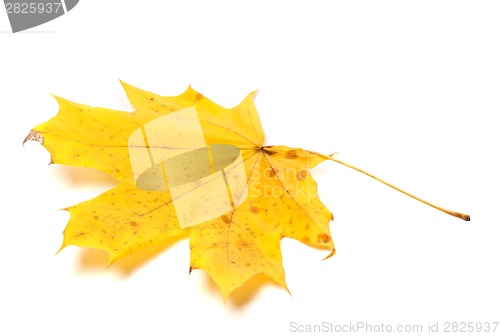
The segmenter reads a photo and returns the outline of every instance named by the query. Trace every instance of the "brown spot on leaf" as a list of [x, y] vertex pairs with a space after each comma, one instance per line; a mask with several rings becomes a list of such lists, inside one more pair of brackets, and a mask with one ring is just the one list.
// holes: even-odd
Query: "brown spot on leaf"
[[97, 220], [100, 218], [98, 216], [94, 216], [94, 219]]
[[258, 207], [252, 206], [251, 205], [250, 209], [249, 209], [252, 214], [258, 214], [258, 213], [260, 210]]
[[27, 141], [36, 141], [40, 143], [41, 144], [43, 144], [43, 138], [39, 132], [34, 130], [31, 130], [29, 134], [26, 137], [23, 142], [23, 146]]
[[267, 155], [272, 156], [276, 154], [276, 152], [268, 149], [267, 148], [263, 148], [261, 149], [263, 153]]
[[325, 243], [325, 244], [329, 242], [331, 238], [330, 237], [328, 234], [324, 233], [317, 235], [317, 242], [320, 243]]
[[137, 222], [133, 221], [131, 221], [129, 222], [130, 226], [135, 227], [138, 225]]
[[308, 171], [306, 169], [302, 169], [297, 172], [297, 178], [300, 180], [305, 180], [308, 176]]
[[203, 99], [204, 97], [201, 93], [197, 93], [196, 95], [196, 99], [199, 100]]
[[273, 178], [276, 175], [273, 169], [269, 168], [270, 169], [266, 169], [265, 172], [265, 177], [271, 179], [269, 178]]
[[289, 150], [286, 154], [285, 157], [289, 159], [294, 159], [298, 157], [297, 152], [298, 151], [291, 149], [293, 150]]
[[221, 219], [225, 224], [229, 224], [230, 223], [230, 219], [225, 215], [223, 215], [222, 214]]

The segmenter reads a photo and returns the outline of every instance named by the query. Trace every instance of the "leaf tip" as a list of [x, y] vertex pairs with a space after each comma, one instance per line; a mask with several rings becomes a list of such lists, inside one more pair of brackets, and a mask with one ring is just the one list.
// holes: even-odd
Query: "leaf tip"
[[110, 258], [108, 261], [108, 263], [105, 269], [106, 270], [108, 270], [114, 263], [116, 261]]
[[120, 85], [126, 90], [128, 87], [131, 87], [131, 85], [127, 83], [120, 79], [119, 80]]
[[63, 241], [63, 242], [58, 250], [54, 255], [55, 256], [59, 254], [62, 250], [68, 246], [68, 244], [65, 244], [67, 243]]
[[65, 101], [67, 101], [67, 100], [57, 95], [50, 93], [49, 93], [57, 102], [60, 107], [61, 105], [61, 103]]
[[321, 260], [323, 261], [329, 259], [331, 257], [336, 254], [336, 249], [334, 248], [332, 248], [332, 250], [329, 255], [326, 256], [326, 257]]
[[286, 284], [286, 283], [280, 285], [286, 290], [286, 291], [289, 295], [291, 297], [293, 296], [291, 292]]
[[193, 88], [192, 84], [189, 84], [187, 88], [181, 96], [185, 96], [184, 97], [192, 95], [193, 96], [197, 96], [195, 95], [199, 93]]
[[242, 106], [246, 106], [249, 104], [254, 104], [255, 98], [259, 92], [259, 89], [258, 89], [249, 93], [242, 101], [239, 105], [234, 108], [235, 109], [241, 108]]
[[257, 96], [260, 91], [260, 89], [257, 89], [251, 92], [249, 93], [251, 94], [247, 95], [253, 98], [255, 98], [255, 96]]
[[36, 131], [37, 130], [32, 129], [23, 141], [23, 146], [28, 141], [36, 141], [43, 145], [44, 140], [40, 132]]
[[108, 270], [120, 257], [120, 256], [116, 254], [110, 253], [110, 251], [106, 251], [108, 252], [108, 261], [107, 265], [105, 269]]

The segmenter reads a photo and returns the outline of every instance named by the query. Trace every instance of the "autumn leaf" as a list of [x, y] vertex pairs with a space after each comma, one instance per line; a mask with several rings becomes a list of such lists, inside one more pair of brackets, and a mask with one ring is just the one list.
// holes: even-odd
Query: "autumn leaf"
[[[34, 128], [28, 139], [39, 140], [50, 153], [52, 163], [95, 168], [116, 177], [120, 182], [116, 187], [89, 201], [67, 208], [71, 216], [64, 233], [62, 248], [71, 245], [97, 248], [108, 252], [111, 262], [155, 243], [180, 234], [184, 230], [190, 230], [191, 269], [204, 269], [218, 285], [225, 297], [255, 275], [264, 274], [286, 288], [279, 243], [282, 237], [290, 237], [309, 245], [330, 249], [329, 255], [333, 255], [334, 249], [329, 229], [329, 222], [334, 216], [320, 201], [316, 192], [316, 184], [308, 170], [327, 158], [299, 149], [294, 149], [282, 146], [264, 147], [264, 133], [253, 101], [255, 93], [248, 95], [239, 106], [229, 110], [219, 106], [191, 88], [178, 97], [162, 97], [123, 83], [127, 95], [136, 110], [130, 113], [82, 105], [57, 97], [60, 109], [54, 118]], [[240, 179], [244, 182], [237, 191], [228, 193], [232, 196], [230, 210], [207, 217], [197, 225], [181, 228], [178, 216], [193, 199], [190, 195], [201, 187], [172, 198], [170, 188], [141, 188], [134, 177], [133, 157], [138, 151], [146, 154], [140, 161], [149, 167], [175, 165], [174, 159], [150, 161], [148, 155], [170, 155], [182, 156], [194, 151], [214, 154], [218, 151], [238, 151], [241, 155], [241, 173], [235, 168], [229, 170], [223, 177], [230, 180]], [[148, 152], [148, 145], [136, 146], [129, 143], [134, 132], [163, 117], [194, 108], [206, 145], [202, 147], [197, 142], [192, 123], [181, 124], [188, 116], [184, 115], [176, 125], [177, 137], [175, 143], [165, 144]], [[212, 189], [203, 191], [212, 201], [211, 208], [228, 196], [227, 183], [222, 183], [222, 190]], [[200, 202], [187, 210], [195, 215], [207, 211], [207, 204]], [[212, 166], [208, 178], [216, 173]], [[166, 185], [174, 183], [165, 179]], [[216, 185], [206, 182], [206, 186]]]
[[124, 112], [78, 104], [58, 97], [59, 111], [55, 117], [33, 129], [25, 140], [37, 140], [51, 153], [51, 163], [94, 168], [116, 177], [119, 181], [118, 185], [95, 198], [65, 209], [70, 212], [70, 220], [65, 229], [61, 249], [69, 245], [101, 249], [109, 254], [110, 263], [149, 246], [189, 231], [190, 254], [190, 270], [199, 269], [206, 271], [220, 288], [224, 298], [255, 275], [264, 274], [286, 289], [285, 275], [282, 264], [280, 241], [284, 236], [314, 247], [327, 249], [326, 259], [336, 253], [328, 227], [334, 216], [318, 198], [317, 186], [309, 170], [325, 160], [331, 160], [350, 166], [332, 157], [307, 150], [282, 146], [264, 146], [264, 134], [254, 102], [255, 91], [248, 95], [237, 107], [226, 109], [214, 103], [190, 87], [181, 95], [173, 97], [161, 96], [121, 83], [135, 111]]

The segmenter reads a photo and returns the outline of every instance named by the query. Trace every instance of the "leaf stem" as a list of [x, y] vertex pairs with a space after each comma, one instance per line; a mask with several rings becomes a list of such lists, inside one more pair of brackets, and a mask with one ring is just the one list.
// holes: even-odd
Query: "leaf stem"
[[420, 198], [393, 185], [393, 184], [387, 182], [359, 168], [340, 160], [333, 157], [334, 154], [330, 155], [330, 156], [310, 151], [308, 152], [318, 155], [327, 159], [333, 161], [364, 174], [402, 193], [414, 199], [434, 208], [443, 212], [447, 214], [461, 219], [465, 221], [470, 221], [470, 216], [466, 214], [449, 210], [436, 205]]

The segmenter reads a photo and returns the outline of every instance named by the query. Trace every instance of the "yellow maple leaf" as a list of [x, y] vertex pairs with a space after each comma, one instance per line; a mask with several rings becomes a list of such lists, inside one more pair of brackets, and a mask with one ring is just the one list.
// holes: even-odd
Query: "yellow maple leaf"
[[[111, 262], [156, 243], [189, 231], [191, 254], [190, 269], [204, 269], [220, 288], [224, 298], [255, 275], [264, 274], [286, 289], [279, 242], [284, 237], [290, 237], [310, 246], [329, 249], [326, 259], [336, 253], [328, 227], [333, 215], [318, 198], [316, 184], [308, 170], [327, 159], [346, 164], [329, 156], [306, 150], [281, 146], [264, 146], [264, 133], [253, 101], [255, 93], [250, 93], [236, 108], [226, 109], [214, 103], [190, 87], [181, 95], [174, 97], [160, 96], [122, 83], [128, 97], [135, 109], [132, 113], [87, 106], [56, 97], [60, 110], [55, 117], [33, 129], [25, 140], [38, 140], [50, 153], [52, 163], [95, 168], [116, 177], [120, 182], [117, 186], [95, 198], [66, 209], [70, 214], [70, 220], [65, 230], [61, 249], [69, 245], [97, 248], [108, 252]], [[464, 219], [466, 215], [451, 213]]]

